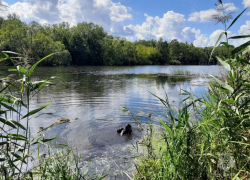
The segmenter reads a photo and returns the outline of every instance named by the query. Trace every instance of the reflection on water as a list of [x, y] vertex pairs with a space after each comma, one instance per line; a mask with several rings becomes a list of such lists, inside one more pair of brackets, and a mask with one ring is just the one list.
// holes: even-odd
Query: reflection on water
[[[83, 162], [87, 162], [92, 161], [93, 166], [106, 169], [102, 163], [109, 162], [109, 171], [110, 177], [126, 178], [118, 172], [132, 168], [130, 163], [124, 163], [124, 158], [135, 152], [127, 147], [132, 143], [136, 143], [143, 135], [137, 130], [137, 126], [131, 122], [131, 117], [121, 111], [122, 107], [125, 106], [134, 114], [140, 114], [139, 122], [149, 122], [148, 113], [154, 113], [151, 119], [157, 121], [164, 108], [160, 102], [149, 92], [164, 98], [165, 94], [163, 87], [169, 96], [170, 103], [177, 103], [181, 99], [178, 95], [181, 89], [191, 91], [195, 94], [203, 95], [206, 91], [206, 86], [208, 79], [201, 77], [171, 77], [165, 75], [171, 73], [175, 69], [189, 70], [193, 73], [202, 75], [208, 73], [218, 75], [219, 69], [217, 66], [135, 66], [133, 67], [49, 67], [37, 68], [34, 75], [35, 80], [45, 79], [52, 76], [56, 76], [55, 86], [43, 90], [31, 101], [31, 108], [34, 109], [50, 102], [52, 105], [40, 113], [43, 114], [30, 121], [33, 135], [37, 133], [40, 126], [45, 127], [51, 124], [62, 117], [70, 119], [71, 123], [57, 125], [45, 131], [45, 136], [50, 137], [59, 136], [58, 143], [65, 143], [69, 144], [83, 154]], [[132, 123], [133, 128], [133, 133], [131, 141], [117, 134], [115, 130], [128, 123]], [[6, 71], [0, 71], [0, 76], [8, 74]]]

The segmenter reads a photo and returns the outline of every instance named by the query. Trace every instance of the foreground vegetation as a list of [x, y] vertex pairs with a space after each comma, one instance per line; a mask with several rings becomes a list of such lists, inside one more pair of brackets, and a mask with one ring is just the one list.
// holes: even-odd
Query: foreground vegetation
[[[32, 74], [38, 64], [53, 55], [53, 53], [40, 60], [31, 67], [29, 61], [24, 57], [20, 59], [14, 60], [4, 53], [0, 54], [6, 58], [0, 59], [0, 62], [9, 58], [16, 67], [8, 70], [12, 72], [17, 72], [19, 78], [14, 78], [14, 73], [4, 78], [0, 79], [0, 150], [0, 179], [8, 180], [17, 179], [65, 179], [69, 180], [84, 179], [101, 179], [105, 176], [99, 175], [89, 175], [87, 171], [83, 172], [80, 166], [82, 160], [80, 156], [74, 153], [67, 145], [61, 144], [58, 150], [50, 148], [47, 143], [58, 138], [46, 139], [44, 134], [40, 133], [36, 137], [31, 137], [30, 121], [33, 120], [33, 116], [51, 104], [47, 104], [34, 110], [30, 109], [30, 100], [41, 90], [47, 86], [51, 86], [53, 77], [49, 78], [45, 80], [35, 81], [32, 80]], [[30, 150], [36, 148], [37, 152], [32, 151]], [[43, 147], [41, 152], [40, 147]]]
[[[155, 132], [151, 129], [150, 134], [143, 142], [147, 150], [147, 155], [136, 164], [137, 170], [136, 179], [183, 179], [187, 180], [220, 179], [250, 179], [250, 124], [249, 120], [250, 116], [250, 99], [249, 95], [250, 89], [250, 83], [249, 79], [250, 75], [250, 62], [244, 58], [249, 51], [249, 40], [247, 42], [228, 52], [228, 58], [222, 58], [217, 57], [218, 61], [226, 68], [228, 73], [225, 79], [222, 81], [214, 77], [214, 83], [210, 83], [208, 89], [208, 94], [204, 97], [197, 97], [186, 91], [180, 92], [184, 97], [177, 108], [177, 110], [169, 104], [167, 93], [165, 98], [161, 98], [156, 96], [166, 108], [166, 122], [160, 121], [164, 128], [159, 137], [159, 132]], [[225, 27], [225, 32], [222, 32], [216, 44], [216, 46], [224, 35], [226, 38], [226, 42], [221, 42], [225, 47], [229, 48], [228, 40], [233, 39], [247, 38], [250, 35], [243, 35], [231, 37], [227, 37], [227, 31], [246, 9], [240, 15], [236, 17], [228, 28]], [[227, 16], [225, 15], [220, 19], [223, 24], [225, 24]], [[223, 5], [221, 0], [219, 3]], [[152, 134], [157, 133], [157, 136]]]
[[[124, 38], [110, 35], [100, 26], [90, 23], [85, 22], [79, 23], [75, 26], [71, 27], [69, 23], [65, 22], [58, 24], [46, 24], [42, 25], [34, 21], [27, 24], [19, 19], [17, 15], [11, 14], [5, 19], [0, 17], [0, 40], [1, 44], [0, 49], [2, 51], [12, 51], [18, 53], [17, 57], [20, 56], [29, 58], [32, 64], [51, 53], [56, 53], [55, 55], [48, 58], [39, 64], [44, 66], [75, 65], [163, 65], [167, 64], [180, 65], [217, 64], [216, 56], [227, 57], [227, 49], [223, 46], [218, 47], [213, 54], [212, 58], [209, 62], [209, 57], [213, 48], [214, 47], [208, 47], [204, 48], [196, 47], [191, 43], [191, 44], [180, 42], [176, 39], [174, 39], [170, 42], [164, 41], [161, 37], [158, 41], [154, 40], [141, 40], [133, 42], [128, 41]], [[5, 63], [11, 64], [11, 61], [5, 61]]]

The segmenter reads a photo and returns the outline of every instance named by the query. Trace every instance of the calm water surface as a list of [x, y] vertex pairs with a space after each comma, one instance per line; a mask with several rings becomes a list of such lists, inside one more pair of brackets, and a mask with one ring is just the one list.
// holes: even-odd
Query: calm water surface
[[[218, 66], [135, 66], [131, 67], [43, 67], [37, 68], [33, 76], [34, 80], [41, 80], [53, 76], [57, 76], [54, 82], [56, 85], [43, 90], [31, 101], [31, 108], [34, 109], [48, 103], [53, 103], [38, 116], [34, 118], [30, 121], [33, 135], [37, 134], [39, 127], [46, 127], [63, 117], [71, 120], [70, 124], [60, 124], [49, 129], [44, 132], [47, 137], [51, 137], [60, 136], [56, 143], [66, 143], [77, 149], [78, 152], [83, 154], [83, 165], [92, 162], [92, 166], [96, 168], [99, 172], [104, 171], [110, 174], [109, 179], [126, 179], [126, 175], [121, 173], [123, 170], [132, 175], [133, 171], [132, 163], [127, 163], [127, 157], [136, 152], [130, 146], [141, 139], [142, 135], [137, 129], [137, 125], [132, 122], [131, 117], [126, 113], [121, 112], [124, 105], [129, 109], [131, 113], [140, 117], [139, 121], [145, 123], [149, 121], [148, 113], [153, 113], [152, 120], [157, 121], [161, 115], [164, 108], [160, 102], [152, 95], [148, 92], [151, 92], [163, 98], [165, 93], [162, 86], [168, 94], [170, 102], [175, 105], [180, 99], [180, 89], [188, 90], [198, 95], [202, 95], [206, 93], [206, 85], [209, 79], [203, 77], [204, 74], [209, 74], [219, 75], [220, 69]], [[131, 137], [121, 137], [116, 133], [116, 129], [123, 126], [128, 123], [131, 123], [133, 127], [133, 133]], [[174, 72], [174, 69], [187, 70], [194, 74], [198, 74], [201, 76], [185, 77], [171, 77], [166, 75]], [[8, 75], [8, 71], [0, 71], [0, 76]]]

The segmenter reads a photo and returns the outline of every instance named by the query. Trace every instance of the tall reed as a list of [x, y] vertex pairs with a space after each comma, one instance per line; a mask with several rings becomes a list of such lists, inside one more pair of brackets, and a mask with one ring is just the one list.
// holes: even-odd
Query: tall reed
[[[186, 91], [182, 91], [183, 99], [180, 103], [178, 110], [173, 109], [168, 100], [168, 94], [163, 98], [155, 96], [159, 99], [166, 108], [166, 122], [160, 121], [165, 130], [161, 132], [162, 136], [159, 142], [165, 145], [157, 154], [154, 151], [150, 152], [156, 154], [150, 158], [141, 158], [141, 162], [136, 164], [137, 170], [135, 179], [183, 179], [187, 180], [200, 179], [250, 179], [250, 164], [249, 160], [250, 148], [250, 109], [250, 99], [249, 95], [250, 89], [250, 64], [249, 59], [244, 59], [245, 55], [249, 50], [250, 40], [235, 48], [229, 52], [228, 58], [217, 58], [220, 63], [228, 72], [227, 76], [223, 81], [211, 75], [215, 82], [209, 84], [208, 93], [205, 97], [197, 97]], [[236, 17], [225, 31], [221, 33], [214, 48], [220, 43], [229, 49], [230, 45], [228, 43], [230, 39], [238, 39], [250, 37], [249, 35], [244, 35], [228, 37], [228, 30], [238, 19], [246, 9]], [[225, 34], [226, 42], [219, 42]]]
[[[47, 156], [40, 154], [40, 145], [47, 145], [47, 143], [57, 138], [47, 139], [44, 138], [44, 134], [40, 133], [36, 137], [31, 137], [31, 130], [29, 124], [30, 120], [35, 120], [34, 115], [49, 106], [50, 104], [43, 105], [43, 106], [33, 110], [30, 107], [30, 100], [40, 91], [44, 88], [52, 84], [52, 77], [45, 80], [35, 81], [32, 80], [32, 75], [37, 65], [47, 58], [54, 54], [50, 54], [33, 65], [30, 64], [28, 59], [18, 58], [17, 60], [13, 60], [7, 53], [2, 52], [4, 58], [0, 59], [0, 62], [9, 59], [15, 66], [15, 68], [7, 70], [16, 74], [11, 74], [4, 78], [0, 79], [0, 85], [2, 85], [0, 91], [0, 172], [0, 179], [7, 180], [18, 179], [66, 179], [70, 180], [91, 179], [92, 176], [95, 179], [101, 179], [105, 176], [95, 175], [89, 176], [87, 172], [83, 172], [80, 166], [81, 156], [75, 155], [69, 147], [64, 150], [58, 150], [53, 153], [51, 148], [48, 148]], [[38, 146], [38, 152], [37, 157], [32, 156], [31, 151], [32, 146]], [[35, 157], [35, 163], [31, 164]], [[18, 53], [8, 52], [16, 55]]]

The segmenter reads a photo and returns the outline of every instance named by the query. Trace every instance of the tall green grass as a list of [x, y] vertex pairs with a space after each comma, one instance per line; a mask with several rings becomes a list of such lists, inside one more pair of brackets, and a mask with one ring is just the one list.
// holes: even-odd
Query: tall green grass
[[[16, 67], [9, 70], [12, 74], [4, 78], [0, 79], [0, 179], [4, 180], [21, 179], [65, 179], [69, 180], [92, 179], [101, 179], [105, 176], [97, 175], [93, 175], [90, 177], [87, 172], [82, 172], [80, 165], [82, 160], [81, 156], [75, 155], [69, 147], [63, 150], [52, 151], [50, 147], [47, 152], [40, 153], [40, 145], [47, 146], [49, 145], [47, 143], [57, 138], [47, 139], [44, 138], [44, 134], [40, 133], [36, 137], [31, 137], [30, 121], [36, 120], [33, 116], [50, 105], [51, 104], [46, 104], [36, 109], [30, 109], [30, 101], [39, 91], [48, 86], [52, 85], [53, 76], [45, 80], [35, 81], [32, 80], [32, 75], [37, 65], [47, 58], [54, 54], [50, 54], [33, 65], [30, 64], [28, 59], [20, 58], [13, 60], [8, 54], [1, 52], [4, 58], [0, 59], [0, 62], [9, 59], [10, 59]], [[35, 146], [39, 149], [36, 157], [31, 153], [31, 149]]]
[[[249, 74], [250, 70], [250, 62], [243, 57], [249, 50], [250, 41], [247, 42], [233, 49], [228, 56], [230, 58], [217, 58], [220, 63], [228, 72], [227, 76], [224, 80], [220, 80], [213, 76], [214, 82], [209, 84], [208, 90], [208, 94], [204, 97], [199, 98], [186, 91], [182, 91], [183, 99], [179, 106], [178, 110], [174, 109], [170, 104], [168, 100], [168, 94], [163, 98], [155, 96], [159, 99], [166, 108], [166, 114], [167, 122], [159, 120], [165, 130], [160, 132], [161, 136], [157, 140], [151, 138], [151, 144], [156, 141], [163, 146], [155, 152], [156, 147], [155, 145], [149, 153], [151, 157], [140, 158], [140, 162], [136, 163], [137, 171], [134, 179], [183, 179], [187, 180], [220, 179], [250, 179], [250, 109], [250, 78]], [[249, 35], [242, 35], [227, 38], [227, 30], [233, 25], [246, 9], [240, 15], [236, 17], [226, 31], [222, 32], [216, 43], [216, 47], [219, 43], [229, 48], [228, 40], [233, 39], [238, 39], [250, 37]], [[227, 42], [219, 42], [224, 34]]]

